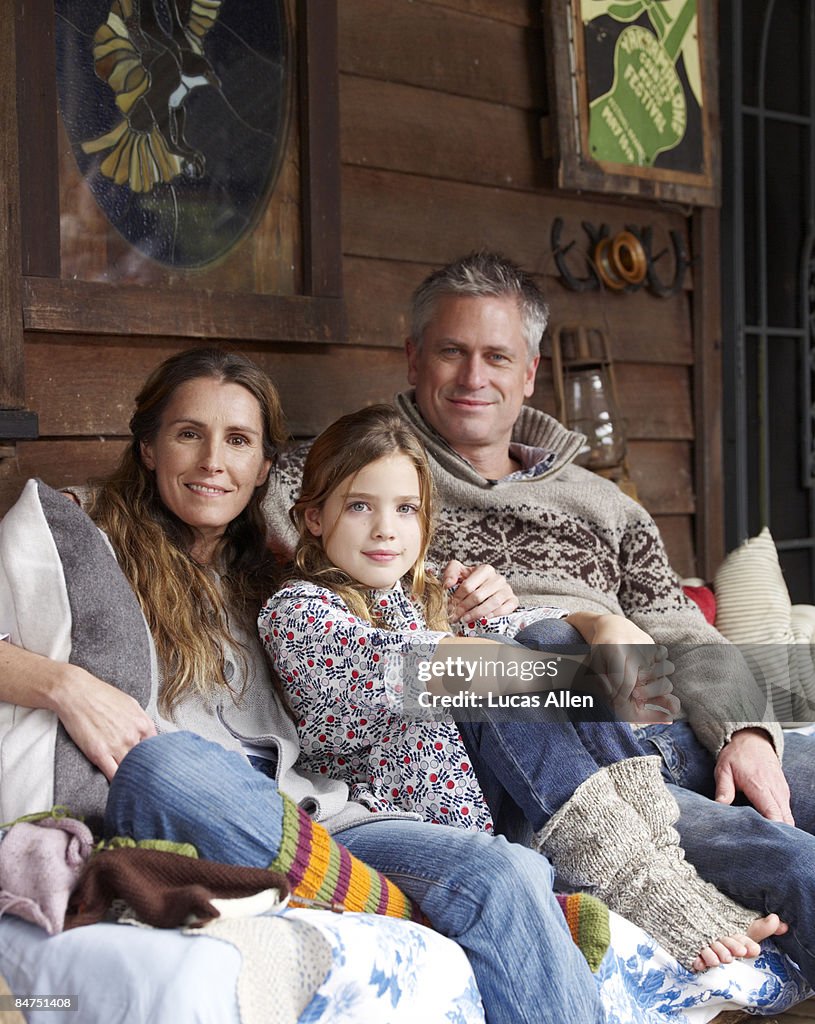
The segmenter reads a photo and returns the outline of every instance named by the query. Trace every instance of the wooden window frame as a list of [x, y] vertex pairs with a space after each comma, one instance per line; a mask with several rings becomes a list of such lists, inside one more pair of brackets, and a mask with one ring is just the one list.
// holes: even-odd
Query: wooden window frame
[[0, 144], [0, 196], [9, 214], [5, 232], [0, 232], [0, 258], [4, 262], [2, 314], [5, 343], [0, 350], [0, 405], [23, 405], [23, 339], [25, 331], [259, 341], [336, 342], [344, 340], [341, 263], [337, 24], [337, 0], [297, 0], [297, 56], [301, 160], [302, 292], [296, 295], [271, 295], [197, 289], [182, 286], [149, 288], [149, 303], [145, 303], [145, 289], [136, 285], [101, 283], [60, 278], [55, 33], [53, 7], [15, 1], [15, 19], [0, 19], [0, 44], [10, 57], [0, 72], [0, 115], [5, 126]]

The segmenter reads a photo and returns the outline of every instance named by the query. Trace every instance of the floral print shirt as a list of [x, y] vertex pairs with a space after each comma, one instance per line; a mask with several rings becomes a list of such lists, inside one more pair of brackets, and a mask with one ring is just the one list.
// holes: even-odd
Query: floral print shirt
[[[373, 592], [375, 613], [387, 628], [357, 618], [335, 592], [311, 583], [295, 581], [269, 598], [258, 619], [260, 636], [290, 700], [296, 718], [301, 747], [300, 767], [349, 783], [350, 798], [377, 812], [417, 812], [423, 820], [476, 830], [492, 831], [493, 822], [455, 720], [448, 716], [428, 720], [402, 711], [402, 684], [399, 655], [408, 654], [430, 659], [440, 639], [451, 634], [428, 629], [419, 607], [410, 600], [398, 582], [391, 590]], [[491, 632], [511, 636], [537, 618], [564, 616], [562, 609], [538, 608], [515, 611], [512, 615], [472, 621], [459, 628], [463, 636]]]

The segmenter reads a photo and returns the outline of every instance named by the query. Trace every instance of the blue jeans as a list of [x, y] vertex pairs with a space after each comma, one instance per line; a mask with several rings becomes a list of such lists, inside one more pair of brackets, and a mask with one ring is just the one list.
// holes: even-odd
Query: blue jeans
[[[539, 831], [559, 808], [568, 801], [578, 787], [601, 768], [621, 760], [642, 756], [642, 751], [630, 725], [609, 720], [571, 721], [566, 711], [552, 708], [537, 709], [534, 722], [483, 707], [477, 721], [458, 720], [458, 726], [498, 831], [514, 840], [528, 842], [531, 832]], [[532, 649], [555, 652], [564, 648], [586, 648], [585, 642], [573, 627], [559, 619], [543, 619], [516, 635], [517, 642]]]
[[815, 737], [792, 734], [786, 735], [783, 766], [792, 794], [791, 804], [797, 827], [769, 821], [744, 802], [733, 806], [715, 803], [714, 757], [700, 744], [687, 722], [648, 727], [640, 734], [643, 753], [659, 753], [663, 759], [663, 774], [682, 811], [677, 827], [688, 859], [700, 874], [732, 898], [762, 913], [777, 912], [791, 927], [787, 935], [774, 938], [776, 945], [796, 962], [811, 986], [815, 988], [815, 835]]
[[[604, 1020], [595, 981], [571, 936], [552, 892], [553, 872], [545, 858], [502, 838], [404, 819], [367, 821], [344, 830], [335, 837], [359, 858], [391, 877], [421, 908], [438, 931], [456, 940], [465, 950], [475, 974], [489, 1024], [591, 1024]], [[277, 851], [280, 831], [265, 824], [279, 815], [268, 813], [277, 785], [239, 756], [192, 733], [161, 734], [134, 747], [121, 764], [111, 784], [105, 824], [106, 834], [129, 835], [136, 839], [158, 836], [194, 844], [204, 858], [252, 866], [266, 867]]]

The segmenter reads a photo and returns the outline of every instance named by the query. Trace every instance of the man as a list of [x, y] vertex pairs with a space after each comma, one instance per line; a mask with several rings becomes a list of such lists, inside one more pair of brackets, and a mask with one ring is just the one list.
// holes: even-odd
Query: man
[[[494, 254], [480, 253], [442, 269], [422, 283], [414, 296], [411, 337], [407, 342], [409, 379], [416, 391], [398, 397], [397, 405], [421, 436], [431, 454], [442, 514], [436, 537], [436, 558], [448, 551], [467, 561], [490, 562], [505, 574], [522, 604], [558, 604], [574, 610], [622, 613], [659, 643], [670, 644], [679, 664], [675, 687], [701, 746], [691, 755], [694, 759], [706, 749], [718, 755], [716, 796], [730, 803], [738, 789], [769, 819], [792, 823], [788, 788], [778, 760], [783, 740], [778, 726], [763, 722], [763, 703], [735, 652], [714, 649], [723, 642], [681, 592], [652, 518], [613, 484], [573, 464], [582, 439], [546, 415], [522, 405], [533, 392], [538, 360], [538, 345], [548, 315], [539, 291], [528, 275]], [[710, 660], [717, 654], [718, 675], [710, 680]]]
[[[660, 644], [670, 644], [677, 666], [674, 685], [689, 721], [643, 730], [643, 752], [660, 754], [682, 813], [678, 827], [689, 860], [726, 894], [760, 912], [778, 912], [792, 927], [776, 940], [815, 983], [815, 942], [811, 941], [815, 865], [815, 775], [815, 742], [799, 735], [788, 736], [782, 772], [783, 735], [776, 723], [763, 721], [763, 701], [741, 659], [682, 594], [652, 518], [611, 483], [572, 464], [583, 440], [550, 417], [523, 405], [534, 389], [540, 339], [547, 322], [547, 309], [533, 280], [508, 260], [491, 253], [475, 253], [430, 275], [414, 293], [410, 336], [406, 343], [409, 382], [415, 390], [397, 396], [396, 406], [419, 433], [428, 450], [438, 491], [439, 524], [432, 556], [442, 565], [451, 556], [470, 563], [491, 562], [505, 575], [522, 604], [554, 604], [578, 611], [622, 614]], [[297, 491], [299, 452], [280, 467], [278, 500]], [[622, 620], [605, 619], [608, 630], [594, 641], [625, 644], [631, 637]], [[281, 512], [270, 509], [273, 531], [282, 545], [288, 542]], [[753, 806], [734, 805], [738, 793]]]

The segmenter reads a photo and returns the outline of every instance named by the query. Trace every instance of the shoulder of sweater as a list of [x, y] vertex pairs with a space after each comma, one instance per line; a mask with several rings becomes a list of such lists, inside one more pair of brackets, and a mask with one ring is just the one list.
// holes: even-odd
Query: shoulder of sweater
[[523, 405], [513, 427], [512, 440], [527, 445], [546, 449], [555, 452], [562, 458], [567, 458], [570, 462], [577, 453], [585, 439], [584, 435], [568, 429], [555, 418], [544, 412], [527, 405]]
[[283, 448], [278, 454], [275, 466], [275, 472], [285, 477], [297, 474], [301, 475], [304, 462], [313, 443], [313, 438], [303, 441], [295, 441]]
[[547, 478], [546, 482], [561, 482], [584, 490], [593, 492], [616, 505], [631, 511], [643, 508], [627, 495], [613, 482], [585, 468], [572, 463], [564, 467], [557, 473]]
[[273, 528], [273, 541], [280, 529], [287, 530], [291, 529], [288, 515], [289, 509], [300, 493], [303, 466], [312, 442], [308, 441], [288, 446], [280, 452], [270, 475], [269, 486], [263, 504], [264, 515]]

